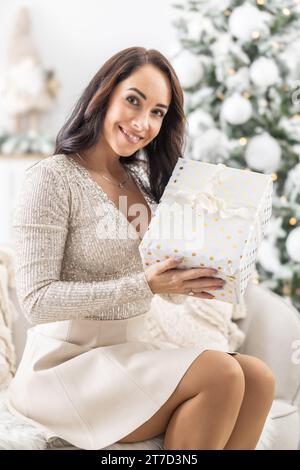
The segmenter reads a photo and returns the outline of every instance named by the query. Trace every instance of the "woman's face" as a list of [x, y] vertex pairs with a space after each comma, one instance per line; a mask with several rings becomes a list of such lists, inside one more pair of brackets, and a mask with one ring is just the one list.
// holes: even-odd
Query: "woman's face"
[[153, 65], [148, 64], [142, 66], [132, 73], [129, 77], [118, 84], [111, 95], [106, 115], [104, 121], [102, 137], [115, 154], [121, 156], [129, 156], [138, 150], [144, 147], [158, 135], [171, 100], [171, 92], [170, 83], [166, 75]]

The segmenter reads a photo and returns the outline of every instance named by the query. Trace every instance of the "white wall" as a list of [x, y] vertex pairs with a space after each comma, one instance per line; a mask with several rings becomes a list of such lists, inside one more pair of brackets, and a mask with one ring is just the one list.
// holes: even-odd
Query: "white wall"
[[[16, 12], [20, 6], [28, 6], [31, 12], [32, 32], [45, 67], [54, 69], [61, 84], [61, 88], [59, 98], [53, 111], [44, 116], [42, 126], [47, 132], [56, 134], [86, 85], [105, 60], [120, 50], [132, 46], [141, 46], [149, 48], [156, 48], [168, 57], [175, 41], [176, 33], [171, 24], [172, 15], [174, 11], [172, 7], [173, 0], [18, 0], [0, 0], [0, 79], [5, 76], [8, 39], [11, 31]], [[3, 107], [0, 111], [0, 128], [6, 128], [10, 126], [8, 118]]]

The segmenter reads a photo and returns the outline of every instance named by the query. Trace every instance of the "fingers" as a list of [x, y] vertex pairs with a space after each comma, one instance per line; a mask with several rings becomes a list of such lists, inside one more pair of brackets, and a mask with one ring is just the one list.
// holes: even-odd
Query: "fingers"
[[172, 257], [160, 262], [156, 264], [156, 273], [159, 274], [160, 274], [168, 270], [176, 268], [180, 263], [182, 259], [182, 257], [180, 258], [176, 258]]
[[192, 279], [196, 279], [202, 277], [210, 277], [215, 275], [219, 272], [215, 269], [211, 268], [193, 268], [189, 269], [185, 269], [178, 275], [180, 275], [182, 280], [184, 281]]
[[195, 297], [203, 299], [214, 299], [215, 297], [215, 296], [207, 292], [202, 292], [200, 293], [195, 293], [193, 297]]
[[[180, 276], [181, 281], [192, 279], [196, 279], [200, 277], [208, 277], [216, 275], [218, 271], [213, 268], [206, 268], [202, 267], [200, 268], [192, 268], [188, 269], [178, 270], [178, 276]], [[176, 269], [181, 262], [183, 257], [171, 257], [163, 261], [161, 261], [155, 265], [157, 274], [160, 274], [168, 270], [172, 269]]]
[[201, 291], [204, 289], [209, 289], [207, 290], [221, 288], [224, 286], [225, 282], [224, 280], [220, 278], [206, 277], [204, 278], [200, 278], [196, 280], [192, 281], [185, 281], [184, 284], [184, 288], [188, 290], [194, 289], [193, 290], [197, 291], [197, 289]]

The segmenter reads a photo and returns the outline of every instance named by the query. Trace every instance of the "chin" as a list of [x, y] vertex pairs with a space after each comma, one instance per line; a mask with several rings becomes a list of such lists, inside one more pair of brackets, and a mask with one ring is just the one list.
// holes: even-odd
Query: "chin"
[[117, 153], [118, 156], [121, 157], [125, 158], [127, 157], [131, 157], [134, 153], [140, 149], [138, 149], [134, 152], [128, 153], [130, 152], [125, 153], [123, 149], [123, 152], [122, 150]]
[[113, 150], [116, 154], [117, 155], [121, 157], [130, 157], [135, 153], [141, 150], [140, 146], [134, 149], [130, 150], [129, 149], [125, 150], [123, 146], [122, 148], [121, 145], [119, 149], [116, 145], [115, 147], [112, 147]]

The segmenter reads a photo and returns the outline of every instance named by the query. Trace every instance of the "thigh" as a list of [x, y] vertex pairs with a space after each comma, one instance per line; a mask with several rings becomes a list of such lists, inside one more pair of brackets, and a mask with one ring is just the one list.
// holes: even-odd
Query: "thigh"
[[117, 442], [124, 443], [131, 443], [148, 440], [165, 432], [170, 419], [172, 415], [178, 406], [183, 402], [178, 395], [177, 391], [176, 389], [171, 396], [155, 414], [151, 418], [125, 437]]
[[197, 390], [196, 383], [194, 376], [198, 370], [198, 363], [199, 355], [194, 361], [185, 374], [170, 397], [154, 415], [146, 422], [124, 438], [119, 441], [120, 443], [124, 442], [125, 443], [143, 441], [154, 437], [165, 432], [169, 421], [176, 408], [183, 402], [192, 397], [192, 394], [197, 395]]
[[118, 442], [123, 443], [137, 442], [150, 439], [165, 432], [170, 419], [177, 407], [187, 400], [195, 396], [204, 388], [217, 379], [221, 374], [217, 372], [223, 372], [224, 368], [228, 370], [236, 364], [230, 355], [220, 351], [206, 350], [199, 355], [191, 364], [178, 384], [175, 390], [170, 397], [164, 404], [149, 420], [132, 432]]

